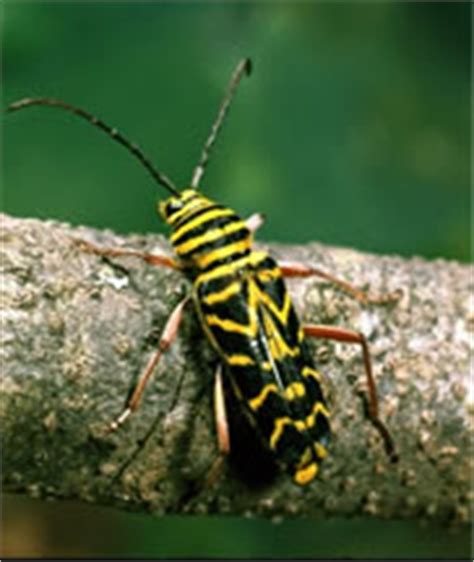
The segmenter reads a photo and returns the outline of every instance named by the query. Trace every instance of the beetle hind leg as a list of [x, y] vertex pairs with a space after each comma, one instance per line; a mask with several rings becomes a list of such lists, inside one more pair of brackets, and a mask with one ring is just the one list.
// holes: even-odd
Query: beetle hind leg
[[392, 437], [387, 427], [379, 417], [377, 391], [372, 369], [372, 364], [367, 340], [363, 334], [355, 331], [339, 327], [320, 325], [307, 325], [303, 327], [305, 335], [316, 338], [322, 338], [342, 342], [356, 344], [360, 345], [362, 351], [368, 387], [368, 395], [367, 399], [368, 409], [368, 416], [372, 424], [379, 433], [383, 441], [386, 453], [392, 462], [396, 462], [398, 458]]

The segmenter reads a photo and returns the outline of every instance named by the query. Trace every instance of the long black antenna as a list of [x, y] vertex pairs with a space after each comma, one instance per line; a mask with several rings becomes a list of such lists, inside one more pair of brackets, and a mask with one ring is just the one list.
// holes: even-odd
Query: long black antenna
[[145, 155], [138, 145], [129, 141], [116, 129], [111, 127], [98, 118], [81, 108], [72, 105], [60, 100], [49, 98], [24, 98], [9, 105], [5, 111], [10, 112], [17, 111], [35, 105], [40, 105], [54, 107], [58, 107], [79, 116], [91, 124], [99, 128], [111, 138], [123, 146], [136, 157], [158, 183], [174, 194], [180, 196], [179, 192], [169, 178], [155, 169], [148, 157]]
[[247, 76], [251, 74], [252, 64], [250, 58], [245, 58], [239, 62], [230, 80], [227, 91], [224, 97], [215, 120], [212, 126], [211, 131], [204, 145], [199, 163], [194, 170], [191, 182], [191, 187], [197, 189], [200, 181], [204, 173], [209, 160], [209, 156], [227, 113], [231, 102], [235, 94], [238, 85], [245, 72]]

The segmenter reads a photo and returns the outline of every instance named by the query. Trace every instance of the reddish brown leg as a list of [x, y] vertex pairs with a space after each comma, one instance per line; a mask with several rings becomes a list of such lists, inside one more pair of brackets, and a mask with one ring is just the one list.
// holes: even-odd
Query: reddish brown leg
[[75, 243], [76, 243], [85, 251], [106, 257], [137, 257], [153, 265], [162, 266], [174, 269], [180, 269], [180, 265], [172, 258], [163, 254], [155, 254], [124, 248], [106, 248], [95, 245], [88, 241], [80, 239], [73, 239]]
[[335, 277], [319, 269], [307, 266], [301, 263], [295, 262], [282, 261], [278, 264], [285, 277], [303, 277], [318, 276], [334, 284], [344, 291], [350, 294], [360, 302], [365, 303], [382, 304], [398, 300], [401, 296], [400, 292], [396, 291], [383, 295], [375, 296], [369, 295], [365, 292], [358, 289], [345, 281]]
[[173, 311], [166, 324], [162, 335], [158, 345], [158, 349], [151, 357], [132, 394], [127, 403], [126, 407], [116, 420], [111, 423], [109, 427], [109, 431], [114, 431], [128, 419], [132, 412], [138, 408], [140, 401], [146, 385], [162, 356], [165, 353], [176, 338], [183, 315], [183, 310], [190, 297], [187, 297], [179, 303]]
[[220, 364], [216, 371], [214, 389], [214, 411], [216, 427], [219, 454], [213, 463], [207, 474], [205, 482], [207, 486], [213, 485], [219, 477], [222, 471], [223, 465], [223, 461], [230, 451], [230, 443], [229, 432], [223, 387], [222, 376], [222, 367]]
[[341, 342], [360, 344], [362, 350], [368, 385], [368, 411], [369, 417], [373, 425], [379, 432], [384, 442], [386, 452], [392, 461], [396, 461], [397, 457], [393, 441], [391, 436], [385, 424], [380, 420], [378, 410], [378, 402], [375, 382], [373, 376], [371, 360], [367, 341], [363, 334], [358, 332], [343, 328], [321, 325], [308, 325], [303, 327], [305, 334], [311, 337], [329, 339]]
[[223, 455], [227, 455], [230, 451], [230, 442], [225, 401], [222, 378], [222, 367], [220, 364], [215, 375], [214, 396], [215, 419], [218, 442], [218, 446], [219, 452]]
[[195, 480], [191, 483], [188, 489], [179, 501], [179, 506], [184, 506], [193, 498], [215, 484], [221, 476], [223, 471], [225, 458], [230, 451], [230, 439], [228, 426], [222, 377], [222, 365], [219, 365], [216, 370], [214, 381], [214, 413], [216, 428], [218, 448], [218, 454], [210, 467]]

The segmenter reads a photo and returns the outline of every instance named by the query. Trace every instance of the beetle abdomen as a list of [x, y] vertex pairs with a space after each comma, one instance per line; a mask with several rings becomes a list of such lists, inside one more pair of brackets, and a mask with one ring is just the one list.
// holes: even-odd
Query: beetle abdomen
[[263, 252], [251, 252], [246, 256], [238, 258], [233, 262], [218, 266], [197, 276], [195, 282], [195, 296], [200, 318], [209, 338], [228, 367], [234, 388], [262, 438], [275, 457], [293, 476], [297, 483], [305, 484], [315, 477], [320, 460], [326, 455], [326, 448], [329, 438], [329, 413], [320, 387], [320, 375], [314, 366], [294, 309], [277, 264]]

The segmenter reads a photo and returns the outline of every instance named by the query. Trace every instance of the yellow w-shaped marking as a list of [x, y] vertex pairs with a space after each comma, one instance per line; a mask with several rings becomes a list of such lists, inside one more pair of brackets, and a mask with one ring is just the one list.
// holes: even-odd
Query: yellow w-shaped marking
[[329, 418], [330, 414], [322, 402], [316, 402], [310, 415], [306, 419], [300, 420], [294, 420], [287, 416], [282, 417], [275, 420], [275, 426], [270, 439], [270, 448], [275, 449], [278, 441], [280, 438], [286, 425], [293, 425], [298, 431], [302, 432], [314, 426], [318, 412]]
[[[258, 311], [259, 305], [263, 305], [268, 310], [284, 325], [287, 323], [289, 314], [291, 307], [291, 300], [289, 294], [285, 291], [282, 308], [280, 309], [277, 305], [266, 293], [259, 289], [255, 281], [250, 278], [248, 281], [248, 300], [247, 307], [249, 318], [248, 324], [242, 324], [230, 319], [225, 319], [213, 314], [205, 315], [205, 320], [209, 326], [217, 326], [226, 331], [238, 333], [246, 336], [250, 338], [255, 338], [259, 330]], [[277, 331], [273, 324], [272, 332]]]

